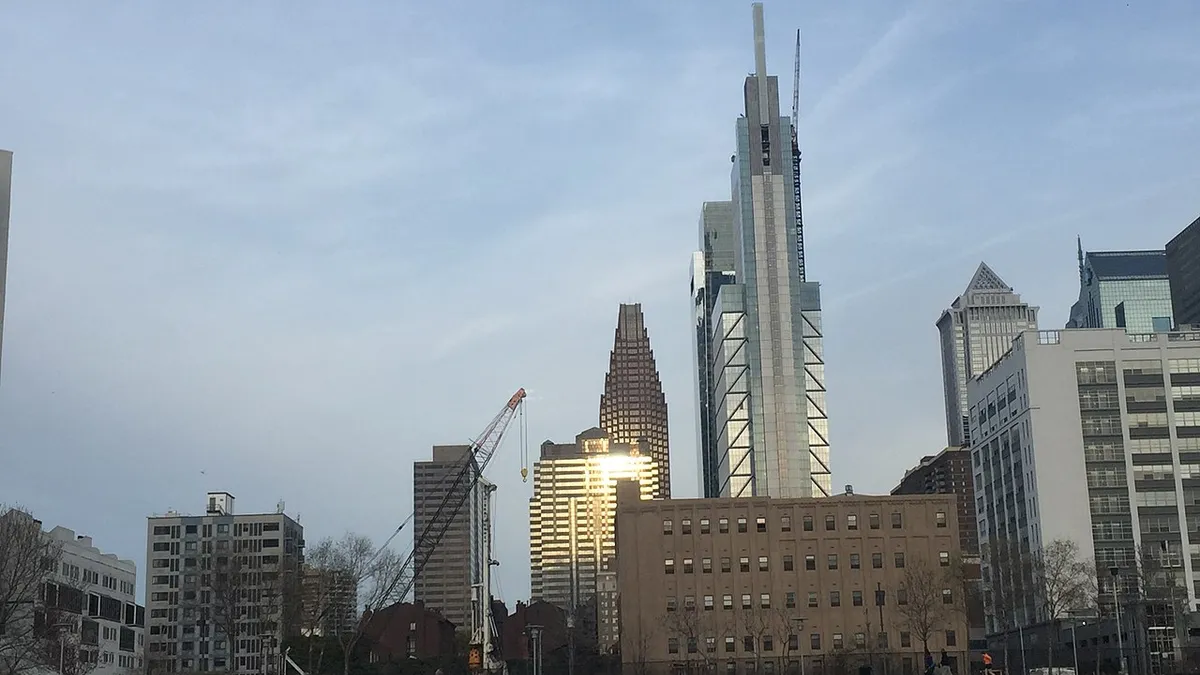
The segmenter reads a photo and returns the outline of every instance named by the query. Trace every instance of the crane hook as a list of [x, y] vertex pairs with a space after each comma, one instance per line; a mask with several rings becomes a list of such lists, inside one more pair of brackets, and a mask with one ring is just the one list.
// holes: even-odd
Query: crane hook
[[521, 470], [522, 481], [527, 483], [528, 472], [528, 468], [526, 467], [522, 467]]

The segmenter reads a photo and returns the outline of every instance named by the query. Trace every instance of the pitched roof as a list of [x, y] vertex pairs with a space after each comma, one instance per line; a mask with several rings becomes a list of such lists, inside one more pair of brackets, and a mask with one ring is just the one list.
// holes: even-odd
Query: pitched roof
[[978, 268], [964, 292], [964, 296], [974, 291], [989, 291], [1012, 292], [1013, 289], [1004, 282], [985, 262], [981, 262]]

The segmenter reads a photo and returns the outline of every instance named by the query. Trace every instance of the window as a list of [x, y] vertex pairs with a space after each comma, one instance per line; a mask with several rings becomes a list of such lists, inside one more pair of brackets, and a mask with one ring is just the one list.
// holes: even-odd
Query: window
[[804, 531], [810, 532], [814, 530], [814, 524], [812, 515], [804, 515], [802, 521], [803, 532]]
[[698, 650], [696, 637], [692, 636], [687, 638], [687, 653], [691, 654], [695, 654]]
[[911, 633], [903, 630], [900, 634], [900, 639], [901, 647], [906, 648], [911, 647]]
[[834, 515], [827, 515], [825, 518], [825, 531], [836, 531], [836, 519]]
[[815, 560], [815, 555], [805, 555], [805, 566], [806, 570], [812, 571], [816, 569]]
[[752, 608], [752, 602], [751, 595], [747, 593], [748, 594], [742, 594], [741, 599], [741, 606], [743, 610], [748, 610]]
[[853, 531], [858, 530], [858, 522], [856, 514], [848, 514], [847, 517], [847, 529]]
[[942, 602], [946, 605], [950, 605], [954, 602], [953, 598], [953, 594], [952, 590], [948, 588], [944, 588], [942, 591]]
[[705, 637], [706, 643], [706, 653], [716, 653], [716, 638], [711, 636]]
[[893, 529], [901, 529], [903, 526], [903, 520], [901, 512], [893, 512], [891, 515], [891, 523]]
[[668, 654], [679, 654], [679, 641], [677, 637], [668, 637]]
[[[735, 652], [735, 638], [732, 636], [727, 636], [724, 638], [725, 646], [725, 650], [727, 653], [731, 653]], [[736, 666], [735, 662], [730, 661], [730, 664]]]
[[218, 534], [229, 534], [229, 523], [222, 523], [217, 525], [217, 530], [216, 530]]
[[754, 652], [755, 641], [753, 636], [744, 636], [743, 641], [743, 650], [746, 652]]
[[792, 530], [791, 517], [787, 515], [781, 517], [781, 532], [791, 532]]
[[771, 605], [769, 593], [761, 593], [760, 596], [760, 607], [763, 609], [769, 609]]
[[880, 529], [880, 515], [877, 513], [869, 514], [869, 529], [876, 530]]
[[897, 568], [905, 568], [905, 552], [894, 552], [894, 566]]
[[710, 522], [708, 518], [704, 518], [700, 520], [700, 534], [710, 534]]
[[695, 597], [691, 595], [686, 595], [684, 598], [684, 609], [687, 610], [694, 611], [696, 608], [696, 604]]
[[883, 557], [881, 552], [876, 552], [872, 554], [872, 568], [877, 569], [883, 569]]
[[666, 600], [666, 609], [668, 612], [672, 612], [676, 611], [677, 607], [677, 599], [674, 597], [668, 597]]
[[712, 558], [706, 557], [702, 559], [702, 573], [712, 573]]
[[692, 558], [684, 558], [683, 561], [683, 570], [685, 574], [692, 574], [694, 571], [694, 564]]
[[808, 594], [808, 607], [815, 608], [819, 606], [819, 597], [817, 591], [810, 591]]
[[745, 556], [739, 557], [739, 564], [740, 572], [747, 573], [750, 571], [749, 558]]
[[[763, 651], [765, 652], [769, 652], [773, 651], [773, 637], [769, 635], [765, 635], [762, 639]], [[764, 670], [767, 663], [774, 663], [769, 661], [764, 664]]]
[[946, 630], [945, 633], [945, 644], [950, 647], [953, 647], [957, 645], [957, 638], [955, 630]]
[[940, 551], [939, 554], [939, 563], [941, 567], [950, 567], [950, 555], [948, 551]]
[[720, 517], [718, 525], [719, 525], [719, 533], [725, 534], [729, 532], [729, 523], [728, 518], [724, 517]]
[[852, 602], [853, 606], [859, 607], [863, 606], [863, 595], [861, 590], [853, 590], [852, 593]]
[[795, 634], [789, 634], [787, 638], [787, 650], [791, 652], [796, 652], [799, 648], [799, 636]]
[[796, 608], [796, 593], [793, 591], [788, 591], [785, 595], [785, 607], [789, 609]]
[[821, 641], [819, 633], [812, 633], [810, 636], [810, 648], [813, 650], [821, 650]]
[[669, 519], [663, 519], [663, 535], [673, 535], [673, 521]]
[[721, 557], [721, 572], [726, 573], [731, 572], [731, 558], [727, 557]]
[[793, 556], [789, 554], [783, 556], [783, 567], [784, 571], [794, 571], [794, 563]]
[[723, 597], [723, 609], [728, 610], [732, 610], [733, 606], [732, 595], [726, 593]]
[[940, 511], [935, 513], [936, 527], [939, 528], [947, 528], [947, 517], [945, 512]]
[[684, 518], [681, 522], [681, 534], [688, 535], [692, 534], [692, 523], [691, 519]]
[[829, 592], [830, 607], [840, 607], [840, 591], [833, 590]]
[[838, 554], [827, 554], [827, 563], [828, 569], [833, 570], [838, 569]]
[[761, 533], [765, 533], [767, 531], [767, 527], [766, 518], [762, 516], [758, 516], [756, 519], [756, 528], [757, 532]]
[[842, 650], [844, 647], [844, 638], [842, 633], [834, 633], [832, 636], [833, 650]]
[[675, 567], [674, 563], [676, 562], [672, 559], [664, 559], [664, 570], [665, 574], [670, 575], [674, 574]]
[[766, 556], [760, 556], [758, 560], [758, 568], [760, 572], [765, 572], [769, 571], [769, 558]]
[[705, 595], [703, 598], [703, 604], [704, 610], [708, 611], [712, 611], [714, 608], [714, 596], [710, 595]]
[[853, 553], [849, 555], [850, 569], [861, 569], [860, 557], [859, 553]]
[[747, 521], [746, 517], [738, 517], [737, 522], [737, 533], [745, 533], [748, 531], [747, 526]]
[[908, 593], [906, 588], [901, 587], [897, 589], [896, 596], [897, 604], [902, 606], [908, 604]]
[[861, 632], [857, 632], [855, 635], [855, 644], [856, 648], [860, 649], [865, 648], [866, 644], [866, 637], [865, 633]]

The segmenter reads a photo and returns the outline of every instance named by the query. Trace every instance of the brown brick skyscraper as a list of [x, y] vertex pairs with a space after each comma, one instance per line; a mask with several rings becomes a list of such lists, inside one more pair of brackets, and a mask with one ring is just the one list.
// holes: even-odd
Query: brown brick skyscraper
[[644, 439], [658, 468], [659, 484], [654, 496], [658, 499], [670, 498], [670, 483], [667, 405], [640, 304], [621, 304], [619, 311], [618, 324], [603, 394], [600, 399], [600, 427], [608, 433], [613, 442], [634, 444]]

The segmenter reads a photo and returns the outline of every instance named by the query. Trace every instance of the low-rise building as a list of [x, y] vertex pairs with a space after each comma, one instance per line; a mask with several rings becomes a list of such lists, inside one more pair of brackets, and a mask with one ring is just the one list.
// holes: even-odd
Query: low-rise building
[[438, 612], [427, 608], [422, 602], [410, 603], [396, 603], [365, 616], [363, 634], [370, 646], [372, 662], [402, 661], [409, 659], [437, 659], [454, 655], [456, 626]]
[[822, 499], [723, 498], [643, 501], [633, 483], [618, 484], [617, 553], [621, 656], [624, 663], [657, 671], [698, 666], [729, 674], [799, 672], [801, 661], [808, 670], [873, 664], [895, 673], [918, 673], [926, 649], [936, 654], [943, 650], [958, 663], [966, 660], [968, 628], [964, 610], [956, 503], [953, 495], [864, 496], [848, 494]]

